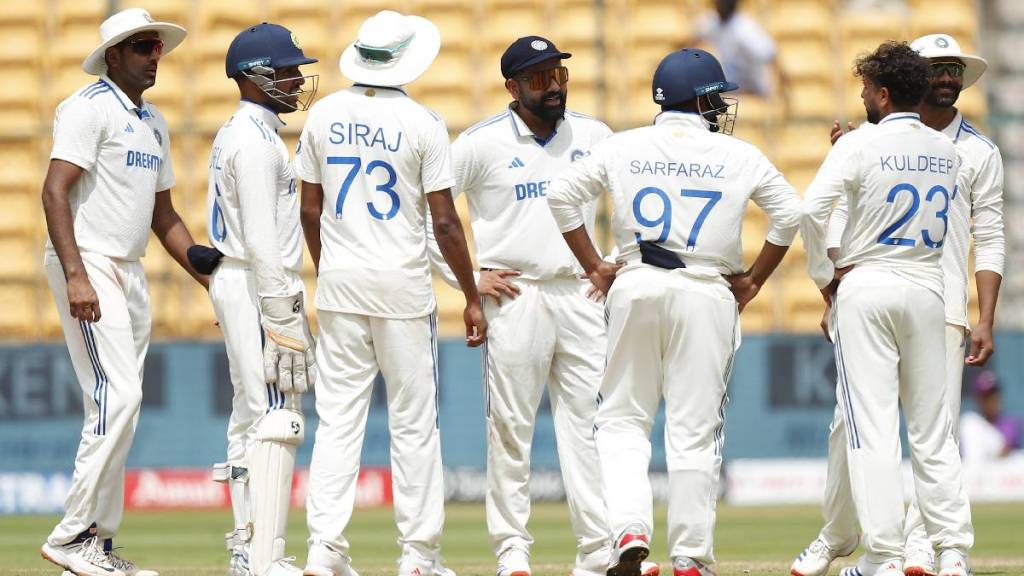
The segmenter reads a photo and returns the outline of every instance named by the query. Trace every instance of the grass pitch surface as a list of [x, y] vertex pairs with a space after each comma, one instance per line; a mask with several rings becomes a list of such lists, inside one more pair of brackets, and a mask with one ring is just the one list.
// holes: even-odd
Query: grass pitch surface
[[[230, 526], [229, 511], [128, 512], [116, 544], [124, 555], [142, 568], [158, 570], [162, 576], [220, 576], [225, 573], [226, 559], [222, 535]], [[720, 576], [788, 575], [790, 561], [814, 538], [821, 524], [820, 510], [814, 507], [744, 508], [720, 506], [716, 534], [717, 569]], [[971, 555], [975, 575], [1024, 575], [1024, 504], [974, 505], [973, 509], [977, 543]], [[482, 504], [449, 505], [442, 549], [447, 564], [461, 576], [493, 576], [495, 566], [488, 542]], [[397, 572], [397, 535], [390, 508], [357, 510], [347, 533], [352, 546], [353, 565], [362, 576], [394, 576]], [[58, 518], [34, 516], [0, 517], [0, 576], [58, 574], [60, 570], [40, 558], [37, 550]], [[565, 504], [539, 504], [534, 506], [530, 526], [535, 539], [531, 560], [534, 576], [568, 576], [574, 557], [574, 543]], [[294, 510], [290, 520], [288, 553], [297, 556], [300, 567], [304, 561], [306, 530], [303, 510]], [[666, 531], [664, 509], [658, 509], [651, 559], [661, 563], [663, 574], [671, 575], [664, 539]], [[833, 565], [832, 574], [853, 562], [858, 553]]]

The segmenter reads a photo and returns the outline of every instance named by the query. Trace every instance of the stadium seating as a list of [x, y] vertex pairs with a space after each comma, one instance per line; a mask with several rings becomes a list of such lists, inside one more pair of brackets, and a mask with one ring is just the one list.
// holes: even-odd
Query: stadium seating
[[[402, 10], [427, 16], [442, 30], [442, 53], [430, 70], [408, 92], [444, 117], [453, 136], [476, 121], [505, 107], [510, 99], [497, 69], [501, 53], [514, 38], [531, 32], [547, 36], [575, 56], [565, 64], [570, 68], [569, 107], [596, 116], [618, 130], [650, 123], [659, 110], [650, 97], [650, 77], [661, 58], [691, 36], [697, 15], [711, 7], [706, 0], [418, 0]], [[781, 95], [767, 98], [741, 95], [736, 135], [761, 148], [802, 194], [829, 148], [827, 136], [832, 120], [863, 122], [860, 82], [850, 71], [855, 57], [885, 40], [941, 31], [955, 34], [965, 50], [977, 52], [985, 13], [1004, 25], [985, 45], [993, 70], [1008, 70], [1017, 75], [987, 74], [979, 89], [964, 91], [957, 106], [978, 125], [986, 126], [986, 90], [1001, 114], [1024, 115], [1020, 57], [1024, 4], [1016, 0], [995, 0], [979, 10], [972, 0], [907, 0], [903, 9], [851, 10], [840, 0], [748, 0], [740, 7], [765, 26], [779, 44], [779, 62], [789, 81]], [[0, 249], [15, 255], [0, 264], [0, 293], [20, 302], [19, 314], [0, 320], [0, 335], [55, 338], [61, 333], [39, 262], [46, 231], [38, 195], [45, 170], [54, 106], [93, 79], [80, 70], [81, 61], [99, 40], [98, 27], [110, 6], [109, 0], [43, 0], [10, 3], [0, 13], [0, 61], [13, 88], [0, 94], [0, 196], [6, 208], [0, 220]], [[118, 0], [119, 7], [144, 6], [157, 19], [180, 23], [190, 31], [187, 41], [161, 63], [158, 83], [145, 97], [162, 109], [172, 131], [172, 151], [178, 182], [174, 190], [174, 203], [198, 241], [207, 241], [206, 189], [209, 152], [214, 133], [237, 107], [237, 88], [223, 73], [223, 57], [230, 41], [243, 27], [269, 19], [293, 29], [307, 53], [322, 60], [306, 70], [320, 75], [320, 96], [349, 85], [337, 69], [337, 58], [366, 17], [397, 5], [386, 0], [242, 0], [231, 4], [209, 0]], [[151, 278], [155, 337], [218, 337], [206, 296], [153, 241], [144, 264]], [[820, 297], [807, 276], [802, 247], [796, 246], [742, 318], [744, 329], [816, 331], [821, 311]], [[1016, 122], [995, 122], [1005, 143], [1008, 215], [1021, 220], [1019, 189], [1010, 183], [1024, 179], [1024, 158], [1008, 156], [1024, 141], [1024, 130]], [[462, 334], [462, 295], [436, 280], [442, 334]], [[743, 228], [744, 260], [748, 267], [759, 249], [769, 222], [752, 206]], [[287, 114], [281, 133], [292, 153], [307, 114]], [[607, 205], [603, 206], [597, 237], [608, 246]], [[304, 269], [311, 300], [314, 285], [311, 262]], [[463, 198], [456, 204], [468, 228], [468, 215]]]

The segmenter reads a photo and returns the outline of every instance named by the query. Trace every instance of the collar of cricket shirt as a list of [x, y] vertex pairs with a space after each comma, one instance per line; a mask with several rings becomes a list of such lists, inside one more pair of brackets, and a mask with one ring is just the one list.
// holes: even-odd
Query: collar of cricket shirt
[[655, 118], [653, 124], [658, 125], [669, 123], [680, 125], [687, 127], [691, 127], [707, 129], [707, 124], [697, 112], [687, 112], [672, 110], [661, 111]]
[[268, 107], [250, 100], [242, 99], [240, 102], [240, 109], [244, 109], [255, 116], [276, 132], [280, 128], [286, 125], [285, 123], [275, 111]]
[[140, 119], [146, 119], [153, 116], [148, 109], [148, 104], [144, 97], [139, 96], [143, 104], [137, 107], [132, 101], [115, 82], [110, 79], [106, 74], [102, 74], [99, 79], [99, 82], [107, 85], [114, 96], [126, 111], [132, 112]]
[[543, 147], [552, 141], [556, 136], [565, 118], [564, 116], [556, 121], [555, 126], [553, 130], [546, 139], [540, 137], [535, 134], [517, 112], [517, 107], [512, 105], [513, 103], [509, 105], [509, 111], [513, 129], [517, 137], [530, 137], [538, 144]]

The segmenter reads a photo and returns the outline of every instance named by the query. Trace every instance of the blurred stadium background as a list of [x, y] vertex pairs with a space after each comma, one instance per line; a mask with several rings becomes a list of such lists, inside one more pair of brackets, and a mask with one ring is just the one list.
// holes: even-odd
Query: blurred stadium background
[[[503, 108], [509, 100], [497, 67], [500, 54], [513, 39], [526, 34], [544, 34], [570, 53], [569, 108], [596, 116], [618, 130], [649, 123], [658, 110], [650, 100], [650, 79], [658, 60], [692, 34], [696, 15], [711, 8], [707, 0], [410, 0], [400, 3], [371, 0], [7, 0], [0, 8], [0, 60], [7, 86], [0, 93], [0, 355], [0, 515], [59, 512], [77, 447], [82, 397], [63, 346], [59, 322], [40, 266], [46, 231], [39, 195], [47, 163], [54, 106], [91, 79], [80, 70], [81, 59], [98, 43], [98, 25], [111, 11], [134, 6], [146, 7], [155, 19], [180, 23], [191, 32], [183, 45], [161, 61], [157, 85], [144, 96], [158, 105], [169, 121], [177, 183], [172, 198], [197, 240], [207, 239], [206, 170], [213, 135], [237, 105], [237, 91], [223, 73], [224, 52], [234, 34], [260, 20], [278, 22], [295, 31], [307, 53], [322, 60], [308, 70], [320, 74], [320, 95], [345, 87], [336, 60], [365, 18], [386, 7], [426, 16], [442, 29], [442, 52], [427, 74], [409, 87], [410, 94], [444, 116], [453, 135]], [[1024, 147], [1024, 3], [1019, 0], [747, 0], [739, 6], [774, 36], [788, 84], [770, 98], [741, 94], [736, 135], [759, 146], [802, 193], [829, 148], [827, 133], [833, 120], [862, 122], [860, 84], [850, 74], [853, 57], [889, 38], [909, 40], [926, 33], [945, 32], [957, 37], [965, 51], [985, 55], [991, 66], [980, 84], [963, 93], [958, 107], [1001, 146], [1006, 170], [1007, 267], [997, 318], [997, 354], [990, 366], [1000, 375], [1006, 410], [1024, 415]], [[835, 400], [831, 347], [817, 334], [821, 299], [807, 275], [802, 247], [798, 244], [743, 317], [744, 343], [736, 361], [727, 420], [727, 501], [734, 504], [814, 503], [820, 500], [827, 430]], [[131, 508], [216, 507], [227, 504], [222, 489], [207, 480], [207, 466], [223, 458], [230, 394], [226, 358], [207, 295], [153, 242], [144, 261], [153, 300], [153, 342], [146, 372], [144, 407], [129, 464], [128, 500]], [[441, 426], [451, 500], [479, 500], [483, 494], [484, 440], [479, 355], [460, 343], [462, 297], [437, 279], [441, 329]], [[363, 505], [383, 504], [390, 499], [385, 401], [378, 386], [366, 436]], [[1024, 500], [1024, 457], [1017, 455], [972, 474], [970, 482], [976, 501]], [[539, 421], [533, 458], [537, 474], [533, 493], [542, 500], [561, 498], [552, 425], [546, 414]], [[744, 225], [744, 249], [748, 265], [763, 241], [768, 221], [753, 207]], [[305, 114], [289, 114], [282, 135], [293, 151]], [[656, 466], [664, 466], [660, 428], [654, 433]], [[300, 464], [308, 463], [313, 434], [300, 450]], [[308, 261], [304, 278], [311, 294], [316, 281]], [[607, 243], [607, 212], [603, 211], [600, 237]], [[296, 481], [296, 504], [302, 504], [302, 474]], [[307, 418], [316, 421], [311, 398], [307, 398]], [[457, 204], [469, 228], [464, 199]]]

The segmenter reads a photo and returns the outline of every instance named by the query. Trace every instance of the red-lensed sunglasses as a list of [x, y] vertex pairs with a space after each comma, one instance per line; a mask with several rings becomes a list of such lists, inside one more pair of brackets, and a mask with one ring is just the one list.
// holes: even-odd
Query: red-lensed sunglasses
[[125, 45], [129, 47], [135, 54], [142, 56], [148, 56], [154, 54], [158, 56], [162, 55], [162, 51], [164, 46], [164, 42], [157, 38], [145, 38], [143, 39], [133, 39], [125, 41]]
[[520, 80], [528, 82], [531, 89], [536, 90], [543, 90], [548, 88], [552, 79], [555, 79], [559, 85], [563, 85], [567, 83], [569, 76], [567, 68], [563, 66], [559, 66], [551, 69], [536, 71], [530, 74], [526, 74], [518, 76]]

